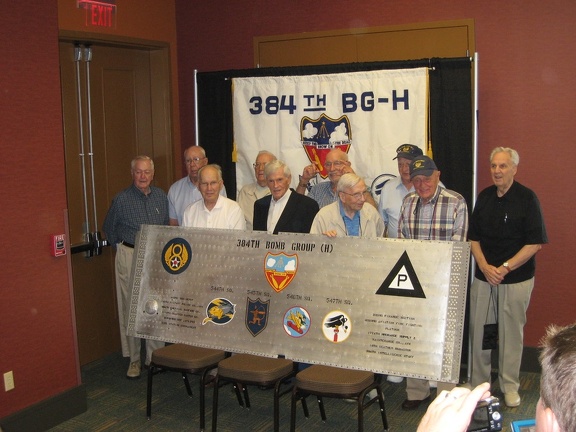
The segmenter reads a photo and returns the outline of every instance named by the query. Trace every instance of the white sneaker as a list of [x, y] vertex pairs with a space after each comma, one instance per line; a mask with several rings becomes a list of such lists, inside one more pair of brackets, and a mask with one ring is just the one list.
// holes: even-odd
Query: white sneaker
[[376, 389], [372, 389], [369, 393], [367, 393], [365, 397], [371, 400], [377, 397], [377, 391]]
[[140, 377], [141, 372], [141, 368], [140, 361], [134, 361], [136, 362], [131, 362], [126, 375], [128, 379], [136, 379]]
[[400, 376], [388, 375], [387, 377], [387, 381], [393, 383], [397, 384], [402, 382], [404, 378]]

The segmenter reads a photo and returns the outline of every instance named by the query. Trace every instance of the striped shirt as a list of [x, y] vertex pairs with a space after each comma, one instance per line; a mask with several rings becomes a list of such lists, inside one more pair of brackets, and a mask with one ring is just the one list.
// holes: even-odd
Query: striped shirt
[[403, 200], [398, 226], [398, 237], [410, 239], [452, 241], [466, 241], [468, 228], [468, 211], [465, 199], [458, 193], [439, 186], [433, 198], [427, 203], [423, 203], [415, 191], [410, 193]]

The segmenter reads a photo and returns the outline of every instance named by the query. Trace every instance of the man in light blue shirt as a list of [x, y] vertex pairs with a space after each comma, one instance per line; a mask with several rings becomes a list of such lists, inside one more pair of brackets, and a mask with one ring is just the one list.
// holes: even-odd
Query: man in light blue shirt
[[[184, 161], [188, 175], [174, 183], [170, 188], [168, 193], [170, 225], [175, 226], [182, 225], [182, 221], [183, 215], [187, 207], [202, 198], [202, 196], [198, 188], [199, 179], [198, 175], [200, 168], [208, 164], [208, 159], [203, 148], [195, 145], [186, 149], [184, 153]], [[220, 191], [220, 195], [227, 197], [224, 185]]]
[[403, 144], [396, 149], [397, 156], [393, 159], [397, 160], [399, 176], [388, 181], [384, 185], [381, 190], [380, 199], [378, 207], [379, 212], [386, 226], [386, 232], [385, 236], [391, 238], [398, 238], [398, 222], [400, 210], [404, 197], [410, 192], [415, 191], [410, 178], [410, 164], [413, 159], [423, 154], [422, 150], [417, 146], [410, 144]]

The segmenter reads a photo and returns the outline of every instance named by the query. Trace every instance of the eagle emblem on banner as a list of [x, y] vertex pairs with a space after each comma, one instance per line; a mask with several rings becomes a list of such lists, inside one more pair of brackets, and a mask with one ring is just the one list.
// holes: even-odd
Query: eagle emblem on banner
[[322, 113], [318, 119], [312, 119], [306, 116], [301, 119], [300, 131], [302, 144], [310, 162], [318, 168], [320, 176], [324, 179], [328, 177], [328, 171], [324, 165], [326, 156], [329, 151], [335, 148], [340, 148], [343, 152], [348, 153], [351, 144], [352, 136], [349, 118], [345, 114], [337, 119], [331, 118]]
[[283, 253], [276, 254], [268, 253], [265, 258], [265, 275], [267, 280], [270, 285], [276, 292], [280, 292], [288, 286], [296, 275], [298, 264], [298, 258], [296, 254], [290, 255]]
[[259, 297], [256, 301], [247, 297], [247, 303], [245, 324], [250, 333], [255, 337], [266, 328], [269, 309], [270, 304], [270, 300], [262, 301]]

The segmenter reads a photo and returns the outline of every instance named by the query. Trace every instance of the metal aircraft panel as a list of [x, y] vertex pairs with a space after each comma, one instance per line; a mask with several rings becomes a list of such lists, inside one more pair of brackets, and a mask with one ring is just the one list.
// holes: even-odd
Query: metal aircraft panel
[[301, 362], [314, 363], [456, 383], [459, 378], [461, 346], [467, 287], [470, 247], [468, 243], [393, 239], [332, 238], [303, 234], [270, 235], [264, 232], [254, 232], [155, 226], [143, 226], [135, 251], [132, 286], [133, 292], [128, 331], [128, 335], [268, 356], [282, 355]]

